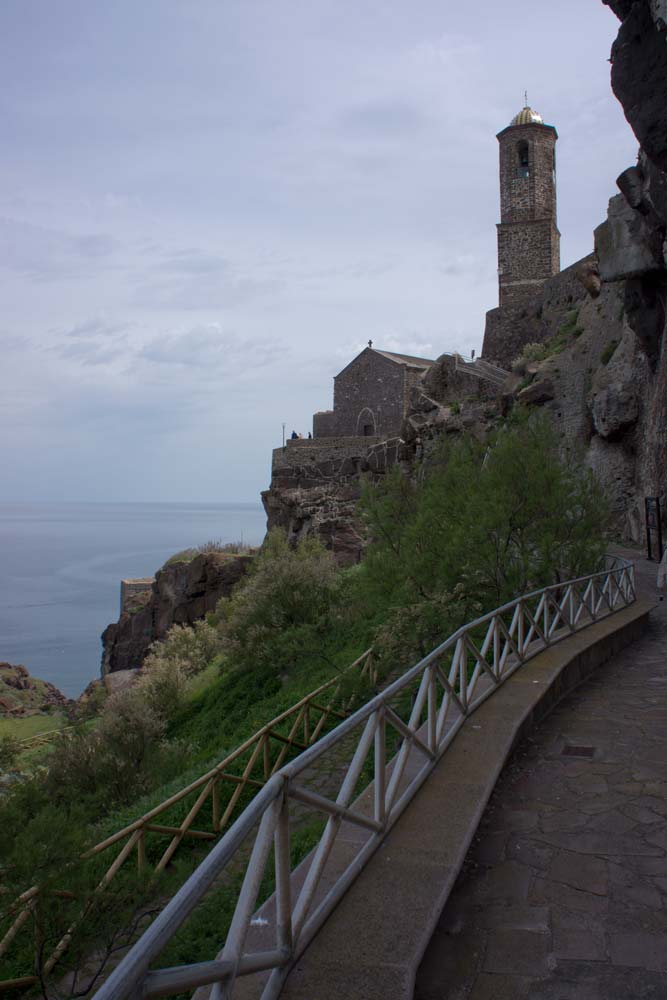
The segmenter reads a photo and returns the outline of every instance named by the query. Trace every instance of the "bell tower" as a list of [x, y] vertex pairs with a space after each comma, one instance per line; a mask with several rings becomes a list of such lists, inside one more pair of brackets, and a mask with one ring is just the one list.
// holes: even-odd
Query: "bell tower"
[[528, 304], [546, 280], [560, 271], [560, 236], [556, 220], [556, 187], [555, 146], [558, 136], [554, 126], [544, 124], [542, 117], [526, 104], [509, 125], [498, 133], [500, 178], [500, 222], [497, 227], [498, 256], [499, 308], [488, 314], [483, 351], [483, 356], [509, 366], [522, 345], [515, 342], [521, 338], [517, 325]]

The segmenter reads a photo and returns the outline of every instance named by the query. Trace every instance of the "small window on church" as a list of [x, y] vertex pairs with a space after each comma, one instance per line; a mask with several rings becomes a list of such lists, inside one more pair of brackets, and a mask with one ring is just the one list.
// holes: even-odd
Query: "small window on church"
[[369, 424], [363, 424], [363, 436], [374, 436], [374, 429], [373, 425]]
[[524, 141], [520, 141], [517, 146], [518, 169], [517, 172], [519, 177], [525, 178], [529, 177], [529, 150], [528, 143]]

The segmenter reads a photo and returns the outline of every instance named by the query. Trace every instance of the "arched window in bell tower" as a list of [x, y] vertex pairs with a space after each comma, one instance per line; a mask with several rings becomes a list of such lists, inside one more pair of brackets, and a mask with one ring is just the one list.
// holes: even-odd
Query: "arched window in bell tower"
[[517, 145], [517, 158], [518, 164], [517, 173], [519, 177], [525, 178], [529, 177], [530, 172], [529, 167], [529, 149], [527, 141], [520, 141]]

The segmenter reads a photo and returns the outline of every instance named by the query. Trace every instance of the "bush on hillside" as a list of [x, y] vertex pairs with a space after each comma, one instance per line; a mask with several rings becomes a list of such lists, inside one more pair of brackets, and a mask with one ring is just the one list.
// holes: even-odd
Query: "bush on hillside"
[[316, 655], [319, 634], [328, 622], [337, 598], [339, 587], [339, 578], [334, 560], [318, 539], [307, 537], [291, 548], [284, 530], [274, 528], [269, 534], [249, 573], [236, 588], [231, 598], [221, 599], [211, 620], [218, 627], [227, 654], [233, 665], [249, 669], [271, 665], [274, 672], [288, 670], [293, 660], [309, 652]]
[[164, 639], [152, 643], [143, 664], [142, 671], [149, 672], [166, 662], [179, 663], [186, 676], [190, 677], [202, 671], [222, 650], [221, 638], [217, 629], [205, 620], [200, 620], [189, 626], [175, 624], [170, 627]]
[[162, 754], [165, 720], [150, 706], [137, 687], [116, 693], [108, 699], [97, 727], [93, 729], [80, 727], [56, 740], [48, 761], [49, 766], [46, 776], [46, 790], [52, 803], [64, 805], [74, 798], [94, 800], [107, 805], [129, 802], [145, 789], [152, 765], [157, 765]]
[[445, 443], [422, 479], [414, 484], [397, 468], [379, 485], [366, 487], [362, 508], [373, 541], [362, 569], [365, 587], [383, 603], [389, 616], [379, 635], [390, 635], [395, 628], [409, 644], [411, 626], [424, 642], [437, 642], [475, 613], [489, 610], [529, 590], [596, 569], [604, 550], [608, 506], [598, 483], [578, 461], [558, 457], [558, 440], [546, 416], [528, 419], [523, 415], [485, 444], [468, 437]]

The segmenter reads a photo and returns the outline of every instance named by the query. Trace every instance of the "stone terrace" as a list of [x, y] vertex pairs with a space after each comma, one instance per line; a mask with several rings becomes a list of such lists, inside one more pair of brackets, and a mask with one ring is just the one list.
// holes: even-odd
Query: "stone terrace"
[[[654, 610], [646, 634], [602, 667], [564, 701], [517, 750], [498, 783], [465, 864], [425, 954], [417, 978], [415, 1000], [617, 1000], [628, 998], [667, 999], [667, 634], [667, 603]], [[655, 565], [624, 552], [637, 560], [638, 580], [650, 596], [654, 595]]]

